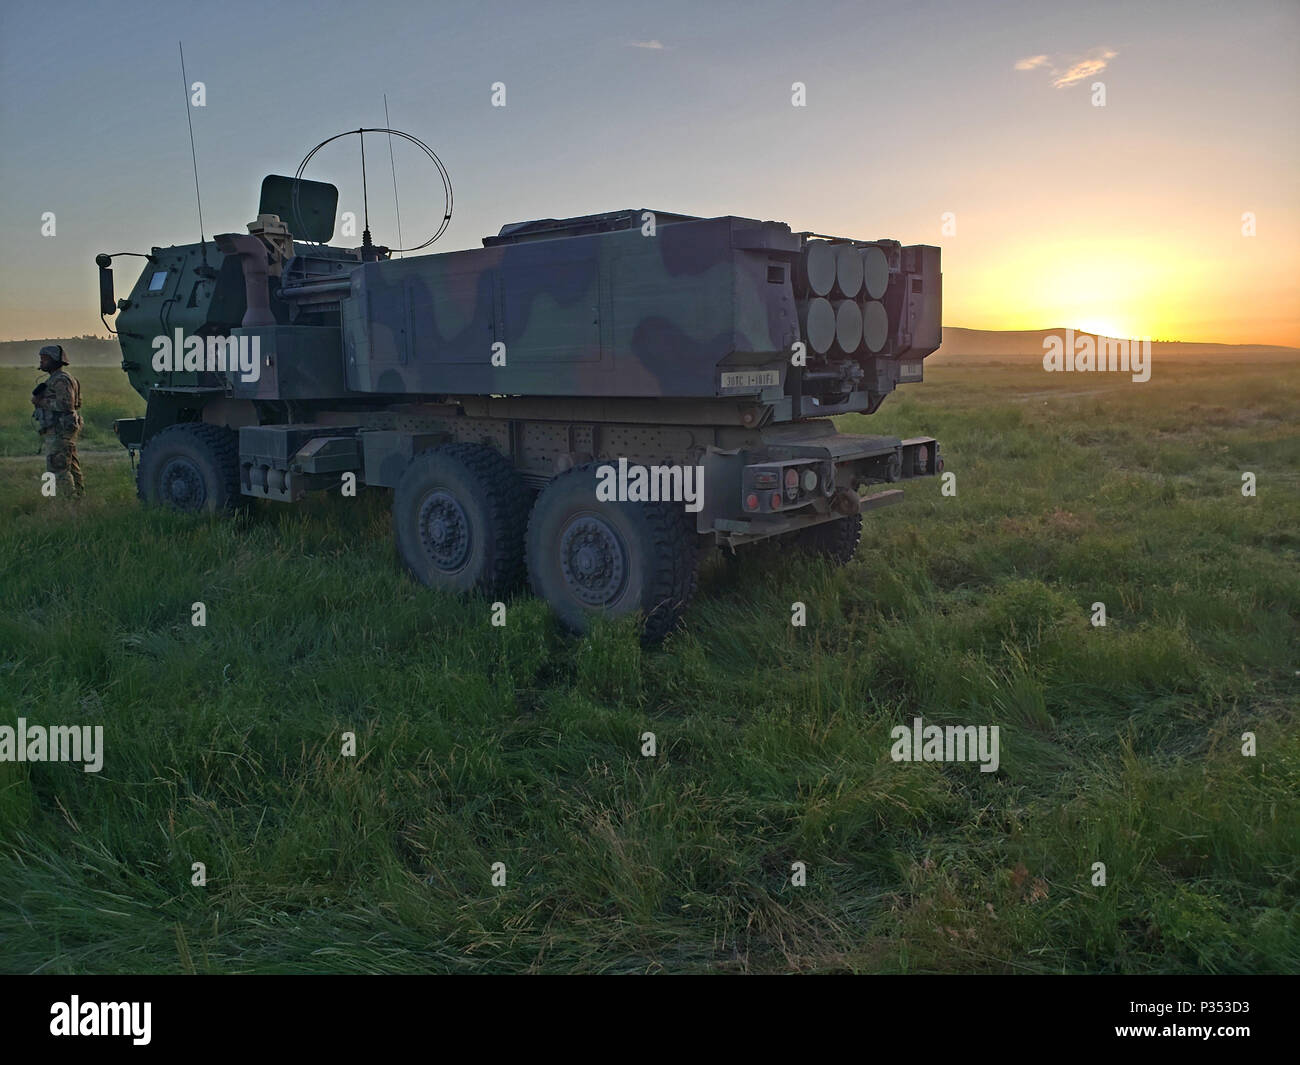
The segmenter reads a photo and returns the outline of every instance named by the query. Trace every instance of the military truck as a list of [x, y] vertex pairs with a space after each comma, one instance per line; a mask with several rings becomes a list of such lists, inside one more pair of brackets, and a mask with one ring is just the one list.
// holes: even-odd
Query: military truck
[[901, 501], [898, 482], [943, 471], [936, 440], [839, 433], [833, 415], [874, 412], [897, 384], [922, 381], [923, 361], [940, 343], [941, 277], [938, 247], [795, 232], [785, 223], [730, 216], [707, 218], [641, 209], [507, 224], [476, 249], [396, 258], [365, 235], [360, 248], [332, 245], [338, 190], [326, 182], [272, 175], [263, 180], [257, 219], [243, 232], [152, 250], [128, 297], [114, 300], [110, 255], [99, 256], [102, 311], [116, 314], [124, 370], [147, 403], [145, 416], [116, 421], [115, 432], [132, 455], [141, 500], [186, 511], [225, 512], [260, 499], [285, 503], [358, 485], [391, 490], [396, 552], [415, 579], [434, 588], [501, 598], [527, 581], [569, 628], [581, 632], [594, 617], [640, 612], [651, 640], [673, 628], [693, 594], [701, 550], [716, 545], [728, 550], [775, 538], [844, 564], [858, 547], [864, 511]]

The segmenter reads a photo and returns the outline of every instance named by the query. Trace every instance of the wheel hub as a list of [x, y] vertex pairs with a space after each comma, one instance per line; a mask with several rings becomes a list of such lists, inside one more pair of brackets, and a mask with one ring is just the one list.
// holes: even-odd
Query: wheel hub
[[164, 466], [159, 479], [160, 493], [166, 503], [177, 509], [184, 510], [196, 510], [201, 508], [206, 500], [206, 490], [203, 476], [195, 464], [188, 459], [177, 457], [169, 460]]
[[464, 566], [470, 554], [471, 542], [469, 519], [459, 502], [449, 492], [440, 489], [428, 494], [421, 507], [419, 517], [420, 539], [426, 554], [436, 568], [445, 572], [455, 572]]
[[586, 514], [570, 521], [561, 536], [560, 549], [561, 568], [566, 582], [580, 601], [589, 606], [604, 606], [615, 600], [625, 584], [627, 565], [626, 549], [614, 529], [600, 518]]

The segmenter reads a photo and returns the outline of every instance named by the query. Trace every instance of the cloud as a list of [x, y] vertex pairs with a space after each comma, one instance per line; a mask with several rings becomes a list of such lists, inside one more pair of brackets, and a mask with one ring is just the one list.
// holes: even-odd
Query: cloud
[[664, 50], [665, 46], [657, 38], [645, 41], [637, 41], [629, 42], [628, 46], [638, 48], [653, 50]]
[[1118, 54], [1111, 50], [1101, 50], [1096, 56], [1075, 62], [1068, 70], [1053, 79], [1053, 87], [1062, 88], [1105, 70], [1110, 59], [1114, 58]]
[[1050, 55], [1039, 55], [1022, 58], [1014, 64], [1017, 71], [1030, 71], [1042, 68], [1050, 74], [1053, 87], [1059, 89], [1068, 87], [1105, 70], [1110, 60], [1116, 57], [1118, 53], [1109, 47], [1099, 46], [1083, 54], [1068, 55], [1061, 53]]

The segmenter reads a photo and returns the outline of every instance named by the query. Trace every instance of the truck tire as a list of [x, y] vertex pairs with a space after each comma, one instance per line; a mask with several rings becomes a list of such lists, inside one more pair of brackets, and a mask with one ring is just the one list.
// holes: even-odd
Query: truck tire
[[837, 566], [846, 565], [854, 556], [860, 541], [863, 521], [860, 513], [818, 524], [791, 534], [791, 543], [805, 553], [825, 559]]
[[157, 434], [144, 445], [137, 473], [137, 493], [145, 503], [185, 512], [228, 513], [245, 503], [240, 491], [238, 445], [238, 435], [227, 427], [204, 423], [183, 423], [170, 426]]
[[523, 576], [523, 542], [529, 497], [514, 467], [498, 452], [481, 444], [455, 443], [417, 454], [398, 480], [393, 499], [393, 524], [398, 553], [409, 572], [424, 585], [455, 592], [505, 595], [521, 585]]
[[533, 592], [547, 601], [563, 624], [574, 633], [586, 632], [596, 617], [617, 618], [640, 610], [644, 616], [644, 638], [655, 643], [676, 627], [696, 589], [699, 546], [691, 517], [676, 503], [607, 502], [596, 500], [596, 462], [557, 475], [542, 491], [535, 504], [527, 529], [526, 555]]

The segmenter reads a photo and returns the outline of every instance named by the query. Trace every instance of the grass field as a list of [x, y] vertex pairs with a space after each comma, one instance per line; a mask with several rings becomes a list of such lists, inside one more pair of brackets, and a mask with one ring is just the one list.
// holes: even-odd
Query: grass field
[[[957, 482], [952, 498], [932, 479], [908, 487], [906, 504], [869, 515], [857, 560], [842, 570], [762, 550], [733, 568], [710, 559], [682, 631], [646, 650], [627, 624], [571, 639], [531, 597], [513, 599], [503, 629], [489, 625], [490, 603], [447, 598], [411, 584], [395, 561], [383, 492], [287, 509], [264, 503], [240, 521], [203, 521], [137, 509], [129, 467], [108, 423], [143, 407], [116, 370], [84, 369], [86, 502], [42, 499], [27, 417], [34, 371], [0, 370], [0, 724], [103, 724], [106, 760], [98, 775], [71, 764], [0, 762], [0, 969], [48, 972], [449, 971], [1300, 972], [1300, 429], [1300, 369], [1292, 357], [1160, 362], [1146, 385], [1117, 374], [1045, 374], [1033, 359], [942, 359], [870, 418], [845, 417], [842, 429], [938, 436]], [[891, 761], [890, 729], [919, 715], [928, 722], [1000, 726], [1001, 768]], [[792, 602], [807, 603], [807, 627], [790, 626]], [[1257, 475], [1257, 497], [1242, 497], [1242, 472]], [[190, 625], [193, 602], [206, 604], [207, 627]], [[807, 863], [807, 886], [791, 885], [793, 862]], [[1107, 626], [1089, 624], [1093, 602], [1106, 604]], [[642, 733], [656, 734], [658, 755], [642, 757]], [[193, 862], [206, 863], [207, 886], [191, 885]], [[347, 731], [356, 733], [357, 757], [340, 755]], [[1105, 862], [1106, 886], [1093, 886], [1093, 863]]]

